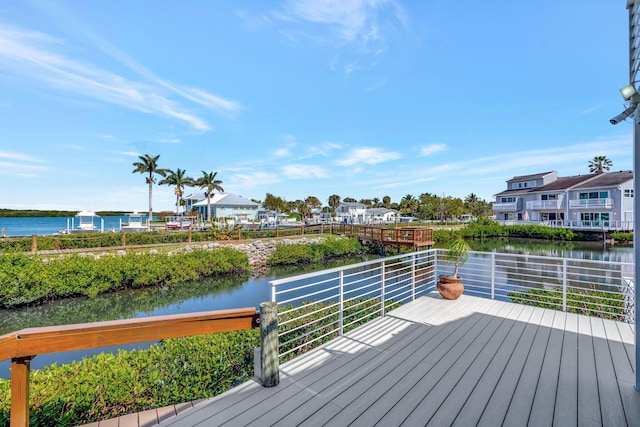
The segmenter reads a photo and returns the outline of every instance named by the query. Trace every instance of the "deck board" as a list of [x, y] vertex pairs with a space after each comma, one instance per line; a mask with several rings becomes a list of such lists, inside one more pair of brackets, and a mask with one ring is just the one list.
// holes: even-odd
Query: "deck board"
[[573, 425], [640, 426], [640, 394], [633, 389], [634, 369], [634, 326], [613, 321], [462, 295], [457, 301], [446, 301], [432, 294], [392, 311], [387, 315], [281, 365], [281, 384], [265, 389], [256, 381], [248, 382], [170, 418], [157, 412], [160, 425], [177, 427], [206, 426], [386, 426], [413, 425], [569, 426]]

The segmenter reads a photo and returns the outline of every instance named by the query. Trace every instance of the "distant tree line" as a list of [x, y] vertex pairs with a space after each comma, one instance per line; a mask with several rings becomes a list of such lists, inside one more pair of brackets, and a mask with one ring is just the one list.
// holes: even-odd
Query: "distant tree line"
[[[13, 209], [0, 209], [0, 217], [4, 218], [23, 217], [68, 217], [76, 215], [79, 211], [44, 210], [37, 210], [27, 209], [23, 210]], [[122, 211], [99, 211], [95, 213], [100, 216], [122, 216], [127, 214]]]

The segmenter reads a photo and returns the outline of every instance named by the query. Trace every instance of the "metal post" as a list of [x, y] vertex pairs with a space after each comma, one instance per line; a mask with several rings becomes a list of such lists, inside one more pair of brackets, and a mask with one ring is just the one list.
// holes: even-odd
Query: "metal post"
[[[638, 145], [640, 141], [640, 108], [636, 108], [633, 118], [633, 155], [634, 161], [633, 172], [634, 203], [633, 201], [634, 211], [633, 216], [634, 222], [633, 227], [635, 236], [635, 230], [640, 221], [640, 178], [638, 175], [640, 172], [640, 149]], [[640, 279], [640, 254], [638, 246], [638, 240], [634, 238], [634, 264], [635, 314], [635, 390], [640, 391], [640, 351], [640, 301], [638, 289], [638, 279]], [[637, 39], [640, 31], [635, 24], [639, 14], [639, 7], [636, 0], [628, 0], [627, 7], [629, 14], [629, 82], [635, 86], [637, 79], [638, 70], [637, 68], [638, 58]]]
[[491, 254], [491, 300], [495, 299], [495, 261], [496, 256], [495, 249], [494, 250]]
[[385, 278], [386, 262], [382, 260], [381, 269], [381, 316], [384, 317], [385, 315]]
[[415, 299], [416, 278], [416, 254], [413, 254], [412, 259], [412, 272], [411, 270], [412, 278], [412, 301], [416, 300]]
[[261, 371], [261, 382], [264, 387], [272, 387], [279, 384], [279, 367], [278, 344], [278, 325], [277, 304], [274, 302], [262, 302], [260, 306], [261, 354], [260, 352]]
[[562, 302], [562, 308], [563, 312], [567, 312], [567, 260], [563, 258], [562, 271], [562, 295], [563, 293]]
[[343, 326], [344, 320], [343, 316], [344, 306], [344, 272], [342, 269], [339, 273], [339, 320], [338, 318], [339, 326], [339, 336], [343, 336]]

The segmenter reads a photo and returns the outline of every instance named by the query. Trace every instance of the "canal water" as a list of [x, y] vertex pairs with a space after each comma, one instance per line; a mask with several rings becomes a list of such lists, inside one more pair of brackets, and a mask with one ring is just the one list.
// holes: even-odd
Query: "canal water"
[[[377, 257], [371, 256], [363, 257], [359, 256], [326, 263], [278, 268], [274, 268], [269, 275], [258, 277], [245, 276], [227, 277], [163, 288], [152, 288], [109, 293], [92, 299], [82, 298], [55, 301], [41, 306], [10, 310], [0, 310], [0, 335], [30, 327], [92, 322], [194, 312], [243, 307], [258, 307], [261, 302], [268, 301], [270, 297], [269, 280], [350, 264]], [[526, 240], [500, 240], [470, 241], [473, 250], [487, 252], [491, 251], [606, 261], [633, 262], [633, 251], [631, 247], [605, 246], [601, 243], [545, 242]], [[71, 352], [39, 355], [32, 361], [31, 368], [36, 369], [55, 363], [65, 363], [105, 351], [117, 351], [110, 347]], [[10, 361], [0, 362], [0, 378], [8, 378]], [[146, 348], [150, 343], [118, 347], [123, 349]]]

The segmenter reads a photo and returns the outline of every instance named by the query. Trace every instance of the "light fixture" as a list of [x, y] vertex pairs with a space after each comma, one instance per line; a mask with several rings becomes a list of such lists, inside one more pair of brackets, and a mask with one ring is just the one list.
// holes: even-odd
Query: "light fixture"
[[633, 95], [637, 93], [635, 87], [631, 84], [620, 89], [620, 92], [625, 101], [629, 101], [632, 97]]

